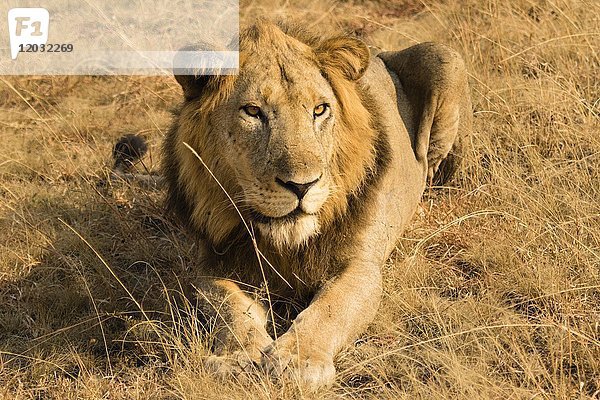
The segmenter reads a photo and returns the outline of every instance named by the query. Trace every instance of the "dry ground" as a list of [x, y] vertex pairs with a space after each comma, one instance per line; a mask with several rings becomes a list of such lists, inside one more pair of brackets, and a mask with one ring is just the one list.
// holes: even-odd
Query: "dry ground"
[[[338, 376], [336, 386], [316, 396], [322, 398], [575, 399], [600, 397], [600, 3], [594, 0], [428, 1], [392, 0], [338, 2], [327, 0], [301, 2], [249, 0], [243, 3], [244, 15], [294, 16], [316, 26], [335, 26], [363, 37], [369, 44], [392, 50], [430, 39], [446, 43], [463, 53], [471, 74], [476, 125], [466, 161], [453, 187], [430, 190], [423, 201], [422, 209], [386, 267], [385, 300], [376, 320], [365, 334], [337, 358]], [[144, 166], [154, 171], [158, 168], [158, 147], [181, 93], [173, 78], [105, 77], [4, 77], [0, 79], [0, 397], [8, 399], [233, 399], [302, 398], [293, 384], [280, 387], [262, 379], [255, 382], [219, 382], [203, 371], [202, 361], [207, 353], [191, 309], [179, 294], [194, 276], [195, 245], [162, 216], [160, 192], [117, 184], [104, 186], [112, 142], [126, 131], [147, 135], [153, 149]]]

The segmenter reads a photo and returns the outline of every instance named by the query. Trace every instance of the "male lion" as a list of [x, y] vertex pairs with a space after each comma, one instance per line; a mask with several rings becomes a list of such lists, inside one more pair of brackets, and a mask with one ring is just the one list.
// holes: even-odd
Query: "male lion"
[[[385, 52], [372, 56], [367, 46], [357, 39], [341, 36], [323, 38], [295, 26], [259, 21], [243, 30], [240, 36], [240, 68], [238, 76], [176, 76], [186, 96], [167, 135], [163, 151], [168, 206], [208, 245], [202, 269], [215, 277], [197, 282], [202, 311], [214, 333], [216, 355], [210, 364], [233, 372], [257, 365], [274, 376], [291, 374], [312, 389], [332, 382], [335, 375], [334, 356], [373, 320], [380, 301], [382, 289], [381, 269], [418, 205], [428, 179], [441, 184], [451, 176], [459, 160], [462, 139], [470, 132], [471, 104], [464, 63], [457, 53], [441, 44], [423, 43], [401, 51]], [[269, 334], [266, 321], [277, 320], [278, 304], [287, 303], [304, 308], [278, 338]]]

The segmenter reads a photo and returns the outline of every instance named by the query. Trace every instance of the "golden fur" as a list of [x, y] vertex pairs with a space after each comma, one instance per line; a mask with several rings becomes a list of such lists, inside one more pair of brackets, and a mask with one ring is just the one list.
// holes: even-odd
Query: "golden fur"
[[[260, 21], [243, 30], [240, 39], [240, 73], [235, 76], [176, 76], [186, 95], [164, 144], [164, 173], [168, 188], [167, 204], [209, 247], [202, 264], [205, 274], [221, 278], [198, 282], [200, 299], [212, 299], [199, 305], [204, 315], [215, 325], [224, 325], [230, 330], [221, 330], [214, 345], [217, 356], [210, 364], [229, 372], [255, 364], [275, 375], [292, 373], [312, 389], [331, 382], [335, 374], [332, 357], [363, 330], [375, 315], [381, 294], [381, 267], [420, 201], [427, 177], [447, 179], [457, 167], [461, 140], [469, 132], [470, 106], [465, 67], [459, 55], [442, 45], [425, 44], [372, 57], [363, 42], [342, 35], [323, 38], [295, 27]], [[275, 341], [266, 331], [267, 319], [264, 299], [232, 281], [241, 282], [255, 288], [268, 286], [272, 295], [305, 308]], [[248, 363], [241, 367], [239, 355], [245, 353]], [[217, 312], [210, 305], [217, 303], [226, 308]]]
[[[214, 109], [228, 99], [235, 86], [235, 76], [210, 76], [202, 96], [184, 104], [178, 116], [176, 128], [171, 134], [166, 155], [168, 169], [175, 161], [169, 159], [175, 156], [179, 169], [177, 186], [190, 208], [191, 227], [205, 234], [214, 244], [219, 245], [234, 231], [240, 228], [240, 218], [223, 191], [207, 170], [198, 167], [198, 160], [183, 143], [187, 143], [195, 149], [230, 196], [234, 198], [239, 197], [241, 189], [233, 173], [226, 164], [217, 162], [223, 157], [223, 143], [215, 139], [210, 130], [212, 126], [208, 122]], [[305, 33], [296, 29], [294, 36], [316, 47], [314, 56], [321, 64], [341, 107], [332, 111], [339, 114], [339, 123], [335, 125], [336, 150], [329, 166], [333, 180], [330, 195], [319, 214], [319, 225], [322, 230], [336, 217], [344, 214], [347, 206], [347, 195], [359, 188], [367, 173], [373, 166], [375, 133], [370, 121], [371, 115], [364, 105], [355, 82], [347, 79], [343, 74], [362, 73], [358, 70], [368, 62], [368, 50], [360, 42], [350, 41], [344, 37], [334, 38], [317, 43]], [[243, 69], [248, 58], [265, 42], [276, 48], [290, 39], [277, 26], [264, 23], [247, 30], [240, 40], [240, 68]], [[363, 46], [345, 54], [333, 55], [327, 50], [358, 44]], [[348, 60], [357, 65], [341, 68], [339, 59]], [[355, 52], [363, 56], [362, 60], [355, 60]], [[172, 204], [172, 209], [177, 209], [181, 204]]]

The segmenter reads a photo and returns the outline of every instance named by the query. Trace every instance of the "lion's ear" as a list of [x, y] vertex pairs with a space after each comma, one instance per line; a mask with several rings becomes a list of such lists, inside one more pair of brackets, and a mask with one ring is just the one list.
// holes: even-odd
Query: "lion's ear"
[[213, 49], [205, 43], [192, 45], [181, 48], [175, 55], [173, 62], [173, 73], [176, 80], [182, 87], [186, 100], [190, 100], [199, 97], [208, 83], [210, 76], [203, 73], [205, 72], [190, 66], [193, 65], [194, 57], [197, 51], [209, 51]]
[[186, 75], [176, 74], [175, 78], [181, 86], [183, 90], [185, 99], [187, 100], [191, 100], [198, 97], [203, 93], [203, 90], [208, 83], [209, 76], [203, 75], [198, 76], [190, 75]]
[[341, 71], [346, 78], [350, 80], [357, 80], [364, 74], [369, 64], [370, 54], [368, 47], [360, 40], [348, 37], [340, 36], [323, 41], [316, 50], [320, 62], [325, 69], [332, 69]]
[[201, 96], [206, 90], [218, 88], [220, 83], [224, 77], [237, 73], [237, 56], [232, 55], [237, 53], [239, 47], [237, 35], [225, 48], [217, 48], [215, 45], [201, 42], [181, 48], [175, 55], [173, 61], [173, 73], [175, 78], [183, 89], [186, 100], [190, 100]]

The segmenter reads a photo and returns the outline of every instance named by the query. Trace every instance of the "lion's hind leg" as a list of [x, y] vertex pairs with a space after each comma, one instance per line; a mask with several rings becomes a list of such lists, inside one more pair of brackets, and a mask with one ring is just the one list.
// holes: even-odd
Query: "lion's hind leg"
[[472, 108], [466, 70], [464, 62], [458, 53], [446, 46], [434, 43], [422, 43], [397, 52], [385, 52], [378, 55], [384, 62], [389, 71], [397, 76], [413, 113], [409, 118], [415, 122], [414, 149], [417, 160], [425, 167], [426, 178], [434, 184], [441, 185], [451, 178], [461, 162], [464, 141], [471, 131]]
[[198, 286], [198, 295], [199, 307], [205, 327], [212, 339], [214, 356], [208, 358], [206, 364], [208, 369], [221, 375], [237, 375], [243, 372], [250, 372], [261, 358], [261, 351], [271, 343], [272, 339], [267, 332], [265, 327], [267, 322], [266, 311], [262, 305], [245, 292], [234, 282], [223, 279], [216, 279], [203, 282]]

